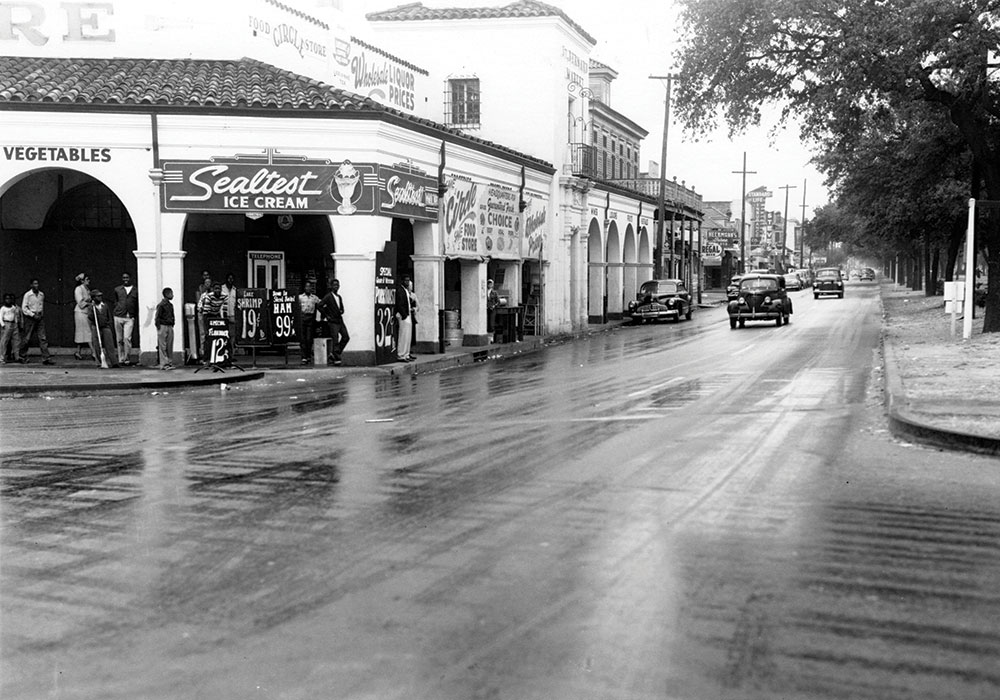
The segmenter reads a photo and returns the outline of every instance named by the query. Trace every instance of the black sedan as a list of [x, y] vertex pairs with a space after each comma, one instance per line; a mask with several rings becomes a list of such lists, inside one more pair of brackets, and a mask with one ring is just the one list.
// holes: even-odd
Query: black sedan
[[788, 323], [792, 311], [792, 301], [787, 295], [785, 279], [783, 275], [767, 274], [750, 274], [741, 279], [738, 298], [727, 305], [730, 327], [734, 329], [738, 326], [742, 328], [747, 321], [773, 321], [777, 327]]
[[642, 284], [634, 301], [630, 301], [623, 315], [635, 324], [648, 320], [657, 320], [666, 319], [679, 321], [682, 316], [689, 321], [692, 317], [692, 299], [682, 279], [660, 279], [647, 281]]

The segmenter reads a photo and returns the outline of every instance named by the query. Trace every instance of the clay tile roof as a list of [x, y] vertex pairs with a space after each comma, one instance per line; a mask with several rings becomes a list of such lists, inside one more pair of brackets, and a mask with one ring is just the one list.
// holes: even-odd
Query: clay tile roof
[[0, 102], [17, 103], [55, 103], [79, 105], [168, 105], [181, 106], [287, 108], [310, 110], [378, 110], [382, 107], [372, 100], [252, 59], [224, 60], [92, 59], [21, 57], [0, 57]]
[[518, 0], [507, 5], [498, 7], [472, 7], [432, 8], [426, 7], [420, 2], [414, 2], [386, 10], [367, 14], [365, 18], [371, 21], [453, 20], [546, 17], [559, 17], [563, 19], [591, 44], [596, 45], [596, 40], [562, 10], [537, 0]]
[[46, 104], [77, 108], [171, 108], [254, 111], [261, 110], [322, 113], [341, 112], [365, 113], [426, 128], [438, 133], [450, 134], [533, 163], [545, 169], [551, 169], [551, 165], [543, 160], [465, 133], [459, 130], [385, 106], [373, 100], [253, 59], [220, 60], [122, 58], [113, 59], [20, 57], [0, 56], [0, 110]]

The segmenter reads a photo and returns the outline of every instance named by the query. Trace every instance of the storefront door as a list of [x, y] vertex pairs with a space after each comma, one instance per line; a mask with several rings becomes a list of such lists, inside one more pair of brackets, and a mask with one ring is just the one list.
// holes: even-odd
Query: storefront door
[[251, 287], [270, 289], [285, 289], [285, 256], [283, 252], [277, 251], [248, 251], [247, 255], [248, 263], [248, 272], [247, 277]]

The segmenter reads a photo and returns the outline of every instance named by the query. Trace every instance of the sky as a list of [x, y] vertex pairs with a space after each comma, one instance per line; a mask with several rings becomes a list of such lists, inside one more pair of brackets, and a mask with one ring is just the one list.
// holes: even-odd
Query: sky
[[[763, 186], [774, 194], [765, 204], [768, 211], [785, 212], [786, 191], [780, 188], [787, 185], [795, 188], [787, 191], [789, 219], [801, 220], [803, 199], [806, 205], [805, 218], [812, 218], [814, 209], [830, 201], [822, 176], [809, 162], [812, 154], [800, 143], [796, 125], [787, 126], [772, 137], [768, 134], [776, 119], [751, 132], [729, 138], [725, 127], [702, 141], [696, 141], [672, 118], [668, 131], [666, 169], [668, 178], [678, 177], [709, 201], [734, 201], [737, 208], [742, 188], [743, 153], [746, 152], [746, 170], [757, 172], [746, 176], [746, 191]], [[676, 16], [674, 4], [668, 0], [543, 0], [558, 7], [598, 41], [592, 57], [614, 68], [619, 75], [612, 85], [612, 107], [650, 132], [641, 147], [641, 168], [645, 171], [649, 161], [660, 162], [665, 103], [665, 84], [648, 76], [668, 74], [674, 67], [670, 58], [676, 47], [670, 39]], [[513, 0], [421, 0], [426, 7], [458, 7], [506, 5]], [[358, 0], [366, 13], [398, 6], [411, 1]], [[734, 210], [732, 215], [738, 219], [740, 211]]]

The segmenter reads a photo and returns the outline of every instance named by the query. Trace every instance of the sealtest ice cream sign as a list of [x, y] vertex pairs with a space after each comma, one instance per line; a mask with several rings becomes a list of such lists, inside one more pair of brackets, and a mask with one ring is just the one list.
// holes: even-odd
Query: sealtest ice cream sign
[[301, 212], [349, 215], [375, 212], [375, 192], [378, 182], [378, 165], [369, 163], [353, 163], [349, 160], [332, 161], [280, 155], [269, 149], [262, 155], [248, 155], [229, 158], [215, 158], [210, 161], [167, 161], [163, 163], [162, 209], [166, 211], [199, 212], [249, 212], [282, 213]]

